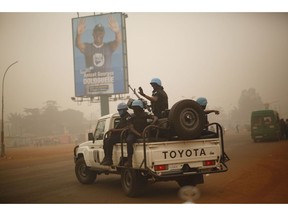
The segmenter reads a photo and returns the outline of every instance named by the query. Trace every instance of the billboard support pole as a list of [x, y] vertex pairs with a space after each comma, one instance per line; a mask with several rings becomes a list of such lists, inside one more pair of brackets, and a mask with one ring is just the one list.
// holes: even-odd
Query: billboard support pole
[[100, 98], [100, 102], [101, 116], [109, 114], [109, 95], [101, 95]]

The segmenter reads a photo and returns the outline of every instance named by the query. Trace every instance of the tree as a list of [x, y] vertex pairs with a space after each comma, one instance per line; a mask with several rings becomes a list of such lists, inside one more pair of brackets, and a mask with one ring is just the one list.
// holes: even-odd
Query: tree
[[262, 99], [259, 94], [258, 94], [254, 88], [250, 88], [247, 90], [243, 90], [241, 93], [238, 103], [238, 109], [236, 108], [231, 112], [231, 116], [232, 120], [238, 124], [247, 124], [249, 121], [250, 123], [250, 116], [252, 111], [257, 110], [263, 109], [264, 105], [263, 104]]
[[46, 101], [45, 105], [42, 109], [42, 114], [41, 118], [42, 126], [42, 131], [43, 135], [50, 135], [63, 134], [64, 132], [64, 128], [61, 122], [61, 115], [58, 109], [59, 107], [56, 101], [48, 100], [50, 101]]
[[263, 103], [261, 98], [254, 88], [250, 88], [247, 90], [243, 90], [240, 97], [239, 102], [239, 108], [240, 112], [250, 114], [250, 112], [256, 110], [263, 109]]
[[25, 108], [24, 111], [25, 115], [15, 114], [11, 114], [9, 118], [9, 122], [13, 131], [19, 131], [19, 128], [21, 128], [21, 134], [31, 136], [40, 136], [61, 135], [66, 132], [78, 134], [83, 133], [87, 129], [88, 121], [84, 118], [84, 114], [82, 112], [70, 109], [59, 111], [59, 107], [56, 101], [51, 100], [46, 102], [43, 108]]
[[71, 109], [66, 109], [68, 110], [61, 111], [61, 121], [65, 129], [71, 133], [78, 133], [84, 129], [86, 129], [86, 127], [84, 128], [83, 126], [88, 124], [88, 121], [84, 118], [84, 114], [82, 112]]
[[25, 133], [31, 135], [38, 135], [40, 134], [42, 129], [41, 124], [41, 109], [37, 108], [24, 108], [24, 113], [27, 115], [24, 115], [23, 120], [25, 128], [24, 129]]
[[10, 129], [11, 136], [17, 136], [22, 135], [22, 133], [24, 125], [24, 120], [23, 115], [16, 113], [12, 113], [8, 116], [8, 120], [11, 126]]

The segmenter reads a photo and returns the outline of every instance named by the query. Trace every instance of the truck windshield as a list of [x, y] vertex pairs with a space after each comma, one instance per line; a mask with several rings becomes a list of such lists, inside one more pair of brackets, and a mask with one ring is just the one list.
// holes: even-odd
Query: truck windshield
[[267, 125], [271, 125], [273, 121], [272, 122], [272, 117], [270, 116], [258, 116], [254, 118], [253, 121], [253, 125], [256, 126]]
[[120, 122], [120, 118], [115, 118], [114, 121], [114, 128], [117, 128]]
[[97, 128], [96, 126], [95, 133], [95, 140], [103, 140], [105, 127], [105, 120], [101, 120], [103, 121], [98, 121]]

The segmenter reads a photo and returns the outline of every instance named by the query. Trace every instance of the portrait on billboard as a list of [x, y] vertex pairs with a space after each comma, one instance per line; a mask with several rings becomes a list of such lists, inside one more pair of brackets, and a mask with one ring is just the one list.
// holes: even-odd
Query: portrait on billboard
[[105, 14], [76, 18], [72, 19], [73, 39], [74, 68], [75, 86], [75, 96], [80, 97], [89, 97], [98, 96], [104, 94], [118, 94], [127, 93], [127, 67], [124, 68], [127, 57], [124, 51], [126, 50], [126, 42], [122, 39], [126, 37], [124, 22], [125, 18], [122, 13], [111, 13], [109, 14]]

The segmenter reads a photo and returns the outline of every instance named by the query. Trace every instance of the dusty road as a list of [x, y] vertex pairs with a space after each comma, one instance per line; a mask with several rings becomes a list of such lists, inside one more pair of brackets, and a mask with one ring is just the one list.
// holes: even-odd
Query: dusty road
[[[116, 175], [102, 175], [98, 176], [96, 182], [91, 185], [83, 185], [78, 182], [74, 173], [73, 150], [74, 144], [39, 147], [6, 148], [8, 159], [0, 159], [0, 203], [46, 203], [52, 204], [65, 203], [87, 203], [102, 204], [107, 203], [111, 204], [138, 203], [162, 204], [169, 203], [184, 203], [178, 196], [179, 187], [176, 182], [161, 182], [149, 185], [143, 197], [133, 198], [126, 197], [121, 189], [120, 176]], [[253, 143], [248, 133], [225, 135], [225, 150], [231, 160], [227, 164], [229, 168], [228, 172], [211, 175], [204, 177], [205, 183], [197, 186], [202, 194], [196, 203], [215, 204], [223, 203], [228, 204], [233, 203], [237, 204], [288, 203], [288, 168], [288, 140], [284, 140], [277, 142], [273, 142]]]

